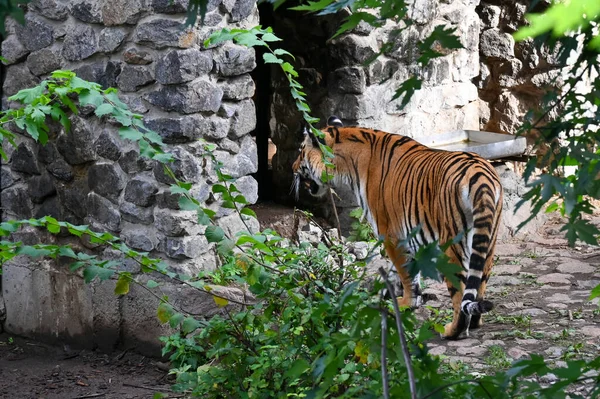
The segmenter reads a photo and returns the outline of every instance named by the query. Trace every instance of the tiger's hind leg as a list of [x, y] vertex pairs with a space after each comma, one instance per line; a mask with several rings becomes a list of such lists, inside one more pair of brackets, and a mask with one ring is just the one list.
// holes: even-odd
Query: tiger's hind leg
[[[468, 327], [470, 324], [470, 316], [467, 316], [461, 309], [462, 297], [465, 289], [466, 273], [464, 266], [463, 270], [459, 276], [460, 283], [460, 287], [456, 287], [446, 278], [446, 283], [450, 294], [453, 310], [453, 318], [452, 322], [445, 325], [444, 332], [441, 336], [446, 339], [458, 339], [463, 331], [467, 331], [468, 335]], [[462, 265], [456, 256], [451, 246], [446, 253], [450, 258], [451, 262], [458, 265]]]
[[[480, 301], [484, 299], [485, 293], [487, 286], [487, 282], [491, 273], [494, 262], [495, 243], [488, 251], [488, 255], [486, 259], [482, 276], [481, 284], [478, 289], [477, 293], [477, 297]], [[473, 315], [470, 322], [469, 328], [474, 329], [480, 328], [483, 324], [482, 315]]]
[[406, 262], [406, 257], [403, 249], [398, 247], [396, 243], [385, 241], [384, 246], [387, 253], [394, 265], [401, 280], [403, 291], [403, 296], [397, 298], [398, 305], [401, 307], [416, 308], [422, 304], [422, 298], [420, 288], [420, 277], [418, 274], [413, 280], [404, 266]]

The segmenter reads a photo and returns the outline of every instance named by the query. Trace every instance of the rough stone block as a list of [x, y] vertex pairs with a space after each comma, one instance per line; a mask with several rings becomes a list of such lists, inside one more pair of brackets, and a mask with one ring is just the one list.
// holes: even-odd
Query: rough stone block
[[377, 104], [381, 102], [381, 98], [372, 98], [367, 95], [363, 95], [345, 94], [336, 105], [334, 113], [342, 119], [355, 120], [372, 117], [377, 113]]
[[192, 46], [195, 40], [195, 33], [185, 28], [185, 24], [181, 22], [168, 19], [154, 19], [154, 20], [142, 23], [138, 25], [133, 35], [133, 39], [135, 43], [157, 49], [161, 49], [167, 47], [173, 47], [188, 48]]
[[515, 42], [512, 36], [508, 33], [503, 32], [497, 28], [493, 28], [485, 31], [481, 34], [480, 43], [480, 51], [483, 56], [508, 60], [514, 57], [514, 50]]
[[91, 191], [87, 196], [87, 208], [89, 212], [88, 216], [99, 223], [103, 226], [112, 231], [116, 231], [117, 232], [121, 230], [121, 216], [116, 206], [110, 201]]
[[31, 175], [40, 175], [40, 170], [36, 155], [37, 149], [34, 145], [28, 142], [23, 142], [18, 145], [17, 149], [13, 153], [11, 159], [11, 169], [16, 172], [25, 173]]
[[13, 215], [16, 219], [25, 218], [31, 218], [32, 214], [32, 206], [26, 186], [18, 186], [16, 185], [1, 191], [0, 196], [3, 210]]
[[159, 13], [170, 14], [185, 13], [187, 10], [189, 4], [189, 0], [152, 0], [152, 7], [155, 12]]
[[[147, 127], [160, 135], [165, 143], [169, 144], [184, 143], [190, 142], [196, 140], [201, 137], [206, 128], [200, 125], [206, 125], [206, 123], [202, 123], [203, 120], [200, 116], [194, 115], [193, 116], [175, 117], [166, 117], [147, 119], [144, 122]], [[227, 131], [225, 131], [226, 136]]]
[[61, 0], [34, 0], [27, 5], [30, 9], [49, 19], [61, 21], [65, 20], [68, 16], [68, 6]]
[[120, 207], [122, 219], [132, 223], [141, 224], [150, 224], [154, 223], [153, 208], [143, 207], [138, 206], [129, 202], [123, 202]]
[[217, 223], [225, 232], [229, 237], [235, 237], [238, 232], [246, 232], [252, 234], [254, 234], [260, 231], [260, 226], [258, 220], [252, 217], [248, 216], [249, 217], [244, 216], [244, 221], [241, 220], [239, 215], [235, 214], [232, 214], [227, 216], [220, 218]]
[[109, 87], [117, 87], [117, 78], [121, 72], [122, 66], [120, 61], [109, 61], [107, 62], [100, 62], [91, 64], [87, 64], [75, 69], [75, 71], [79, 77], [86, 80], [98, 83], [105, 89]]
[[[175, 161], [171, 163], [171, 169], [178, 179], [189, 182], [194, 182], [200, 180], [201, 177], [202, 167], [200, 160], [187, 151], [182, 148], [175, 148], [172, 152]], [[162, 164], [156, 163], [153, 170], [156, 180], [163, 183], [170, 184], [174, 183], [172, 179], [164, 173], [164, 170]]]
[[258, 199], [258, 183], [253, 177], [249, 176], [244, 176], [237, 179], [234, 184], [235, 186], [250, 204], [254, 204]]
[[57, 140], [57, 149], [69, 164], [74, 165], [85, 163], [96, 159], [96, 154], [94, 148], [94, 143], [96, 139], [95, 129], [91, 129], [86, 120], [80, 117], [73, 116], [71, 119], [71, 131], [67, 134], [61, 134]]
[[122, 317], [120, 309], [123, 298], [118, 296], [114, 293], [116, 282], [115, 280], [107, 280], [102, 282], [98, 281], [93, 282], [88, 286], [92, 293], [91, 297], [93, 317], [93, 340], [94, 344], [100, 351], [109, 353], [115, 350], [121, 339], [121, 333]]
[[202, 226], [197, 223], [197, 211], [176, 211], [169, 209], [155, 208], [154, 212], [155, 226], [159, 231], [170, 237], [179, 237], [199, 234], [203, 230]]
[[44, 173], [40, 176], [35, 176], [31, 177], [28, 181], [28, 189], [31, 200], [35, 203], [41, 203], [48, 197], [56, 194], [56, 189], [54, 185], [53, 180], [48, 173]]
[[205, 237], [201, 235], [192, 237], [189, 236], [185, 237], [166, 237], [161, 242], [158, 249], [166, 254], [169, 258], [182, 260], [195, 258], [208, 251], [210, 246]]
[[200, 80], [189, 85], [173, 86], [165, 86], [144, 96], [147, 101], [165, 111], [174, 111], [188, 114], [192, 113], [208, 111], [217, 112], [220, 106], [223, 94], [222, 90], [212, 82]]
[[132, 226], [131, 228], [125, 229], [122, 230], [121, 235], [128, 246], [134, 249], [149, 252], [153, 250], [158, 244], [158, 240], [155, 229], [151, 227]]
[[374, 38], [349, 34], [334, 40], [329, 48], [331, 58], [333, 59], [336, 66], [353, 66], [361, 64], [365, 62], [376, 54], [378, 50]]
[[60, 158], [55, 161], [51, 163], [46, 166], [46, 170], [52, 174], [53, 176], [62, 181], [69, 182], [73, 180], [74, 176], [73, 168], [68, 164], [61, 158]]
[[218, 139], [226, 137], [230, 130], [230, 120], [213, 115], [213, 116], [203, 118], [198, 121], [198, 133], [202, 135], [202, 137], [210, 139]]
[[104, 28], [100, 33], [98, 40], [98, 46], [100, 51], [109, 53], [114, 51], [122, 44], [124, 40], [127, 35], [127, 31], [122, 28]]
[[254, 82], [249, 74], [243, 74], [243, 75], [226, 79], [219, 82], [219, 86], [223, 91], [223, 99], [228, 100], [235, 100], [237, 101], [252, 97], [255, 92], [255, 86]]
[[137, 91], [141, 87], [145, 86], [155, 81], [154, 74], [152, 69], [142, 65], [133, 65], [125, 64], [122, 68], [121, 72], [117, 78], [117, 84], [120, 89], [125, 92], [132, 92]]
[[110, 26], [126, 24], [135, 24], [147, 9], [146, 2], [145, 0], [112, 0], [109, 2], [104, 2], [102, 10], [103, 22], [106, 26]]
[[105, 129], [99, 137], [94, 144], [95, 151], [98, 155], [113, 161], [117, 161], [122, 155], [121, 149], [122, 143], [119, 142], [109, 131]]
[[3, 166], [0, 170], [0, 190], [3, 190], [13, 185], [18, 179], [11, 171], [7, 166]]
[[10, 65], [15, 63], [21, 60], [29, 54], [29, 50], [27, 49], [21, 44], [16, 35], [11, 35], [2, 40], [2, 57], [4, 57], [6, 61], [1, 61], [6, 65]]
[[156, 78], [159, 83], [164, 84], [174, 84], [187, 82], [211, 71], [213, 65], [212, 58], [209, 52], [193, 48], [184, 50], [174, 50], [169, 52], [157, 61], [156, 68]]
[[89, 189], [106, 198], [110, 199], [112, 202], [117, 203], [121, 192], [126, 184], [126, 176], [117, 164], [106, 162], [98, 162], [90, 167], [88, 170], [88, 185]]
[[254, 103], [251, 99], [247, 99], [239, 102], [240, 103], [231, 103], [223, 104], [223, 106], [230, 109], [226, 112], [231, 115], [231, 123], [229, 133], [229, 138], [236, 139], [241, 137], [253, 131], [256, 127], [257, 120], [256, 119], [256, 109]]
[[500, 21], [501, 9], [499, 6], [487, 4], [483, 4], [480, 9], [479, 14], [482, 23], [485, 28], [494, 28], [498, 27]]
[[87, 215], [87, 204], [86, 197], [89, 191], [87, 183], [84, 179], [79, 179], [68, 185], [60, 185], [56, 188], [61, 202], [65, 208], [71, 212], [82, 221]]
[[231, 11], [231, 22], [239, 22], [244, 20], [254, 12], [257, 11], [256, 0], [235, 0], [235, 3]]
[[102, 22], [102, 15], [101, 2], [98, 2], [90, 0], [76, 0], [71, 6], [71, 14], [77, 19], [83, 22], [97, 24]]
[[28, 68], [25, 68], [21, 65], [11, 65], [6, 70], [6, 74], [3, 86], [3, 95], [10, 96], [23, 89], [30, 88], [37, 85], [39, 82], [38, 78], [29, 72]]
[[231, 43], [227, 43], [215, 49], [213, 56], [217, 73], [221, 76], [235, 76], [250, 72], [256, 68], [255, 52], [253, 48], [249, 48]]
[[41, 19], [37, 17], [32, 13], [28, 13], [25, 18], [25, 25], [17, 25], [16, 32], [18, 39], [29, 51], [35, 51], [51, 45], [54, 40], [54, 33], [52, 27]]
[[62, 54], [64, 58], [70, 61], [79, 61], [87, 58], [98, 52], [97, 38], [94, 30], [91, 26], [83, 25], [77, 25], [74, 29], [67, 34], [63, 44]]
[[139, 176], [128, 182], [125, 188], [124, 198], [125, 200], [140, 206], [147, 207], [153, 205], [156, 199], [156, 193], [158, 192], [158, 188], [156, 184], [153, 180]]
[[130, 64], [145, 65], [152, 63], [154, 59], [153, 58], [152, 54], [146, 51], [137, 49], [132, 47], [126, 50], [123, 54], [123, 59], [125, 62]]
[[330, 87], [332, 91], [342, 92], [355, 94], [359, 94], [364, 92], [366, 88], [366, 75], [363, 68], [359, 67], [345, 67], [337, 69], [333, 72]]
[[41, 218], [45, 216], [49, 216], [53, 217], [58, 220], [64, 220], [63, 215], [63, 209], [61, 204], [60, 204], [58, 196], [53, 196], [46, 199], [37, 210], [34, 215], [35, 218]]
[[45, 48], [31, 53], [27, 58], [27, 66], [32, 73], [38, 76], [52, 72], [61, 68], [63, 60], [58, 51], [52, 48]]
[[132, 150], [125, 151], [119, 160], [119, 164], [123, 170], [127, 173], [131, 174], [136, 173], [140, 171], [146, 170], [150, 170], [152, 167], [152, 161], [147, 158], [141, 157], [137, 149], [130, 149]]

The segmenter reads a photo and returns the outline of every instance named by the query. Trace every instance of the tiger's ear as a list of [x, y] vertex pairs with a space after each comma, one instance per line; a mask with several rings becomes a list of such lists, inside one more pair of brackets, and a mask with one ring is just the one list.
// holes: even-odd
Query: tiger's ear
[[328, 126], [343, 127], [343, 123], [342, 122], [337, 116], [333, 115], [328, 118], [327, 123]]
[[305, 125], [303, 129], [303, 133], [305, 137], [310, 137], [313, 147], [319, 147], [319, 143], [325, 145], [325, 138], [316, 136], [310, 127], [311, 126]]

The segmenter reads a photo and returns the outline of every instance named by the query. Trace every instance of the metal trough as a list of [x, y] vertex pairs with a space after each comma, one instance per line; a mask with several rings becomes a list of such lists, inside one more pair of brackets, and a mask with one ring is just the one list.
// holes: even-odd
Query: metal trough
[[474, 152], [487, 159], [497, 159], [506, 157], [523, 155], [526, 148], [526, 138], [505, 134], [471, 130], [458, 130], [430, 137], [415, 139], [426, 146], [446, 150]]

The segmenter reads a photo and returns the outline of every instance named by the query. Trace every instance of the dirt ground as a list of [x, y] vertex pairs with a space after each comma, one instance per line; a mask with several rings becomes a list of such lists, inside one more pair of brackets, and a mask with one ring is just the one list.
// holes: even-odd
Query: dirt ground
[[[497, 246], [497, 262], [489, 285], [487, 297], [497, 306], [485, 319], [485, 325], [480, 329], [471, 332], [469, 338], [457, 341], [445, 341], [437, 338], [430, 341], [431, 351], [445, 359], [447, 366], [468, 374], [487, 373], [508, 368], [514, 360], [524, 358], [533, 353], [541, 354], [554, 365], [563, 366], [566, 360], [591, 358], [600, 354], [600, 310], [597, 299], [592, 302], [588, 300], [591, 289], [600, 283], [600, 248], [585, 245], [569, 248], [557, 222], [548, 222], [538, 236], [515, 242], [499, 242]], [[37, 398], [52, 399], [115, 398], [152, 398], [155, 392], [169, 393], [168, 365], [130, 352], [114, 353], [109, 355], [86, 351], [78, 352], [64, 348], [48, 346], [31, 340], [0, 334], [0, 398], [22, 399]], [[428, 282], [424, 292], [427, 302], [418, 312], [422, 317], [436, 317], [443, 323], [448, 321], [451, 313], [447, 289], [442, 283]], [[277, 209], [272, 212], [256, 209], [264, 225], [277, 229], [284, 219], [290, 220], [289, 209]], [[574, 389], [584, 396], [588, 387], [583, 385]], [[541, 382], [552, 383], [552, 376]], [[170, 398], [183, 396], [171, 393]]]

